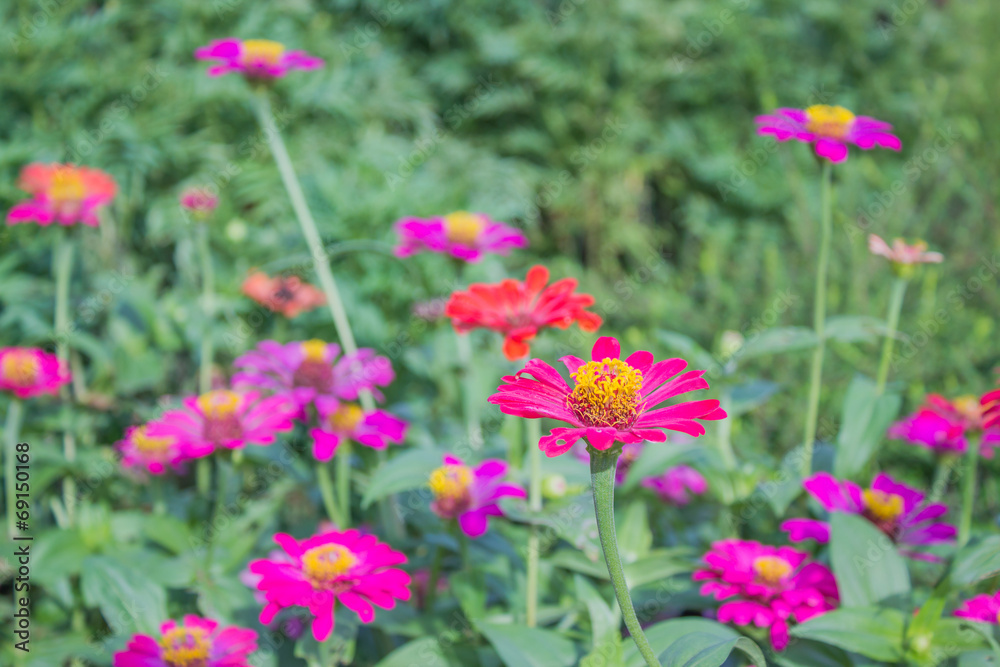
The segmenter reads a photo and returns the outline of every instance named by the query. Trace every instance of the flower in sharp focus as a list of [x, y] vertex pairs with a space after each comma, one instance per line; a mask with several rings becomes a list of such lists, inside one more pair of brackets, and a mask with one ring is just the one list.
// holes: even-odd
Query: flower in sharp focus
[[664, 502], [679, 506], [687, 505], [692, 499], [692, 495], [701, 495], [707, 492], [708, 486], [703, 476], [695, 469], [684, 465], [680, 465], [671, 468], [660, 476], [643, 479], [641, 485], [654, 491]]
[[182, 191], [179, 200], [182, 207], [196, 217], [201, 218], [206, 218], [218, 206], [219, 200], [218, 196], [208, 187], [190, 187]]
[[258, 303], [272, 311], [280, 313], [288, 318], [293, 318], [304, 312], [310, 311], [326, 303], [325, 297], [322, 291], [294, 276], [283, 276], [269, 277], [263, 272], [255, 271], [246, 278], [242, 286], [243, 293]]
[[496, 284], [473, 284], [465, 291], [458, 291], [452, 294], [445, 309], [445, 315], [451, 318], [454, 328], [461, 334], [477, 328], [487, 328], [505, 336], [503, 351], [508, 360], [523, 358], [530, 353], [529, 342], [545, 327], [564, 329], [575, 323], [584, 331], [595, 332], [602, 322], [601, 317], [585, 310], [595, 302], [591, 295], [574, 293], [577, 283], [576, 279], [566, 278], [547, 286], [550, 272], [543, 266], [537, 265], [529, 270], [524, 282], [508, 279]]
[[218, 622], [192, 615], [186, 615], [181, 623], [167, 621], [160, 626], [160, 638], [139, 634], [132, 637], [125, 650], [114, 654], [113, 667], [250, 667], [249, 657], [257, 648], [257, 633], [252, 630], [232, 626], [220, 628]]
[[6, 391], [21, 399], [44, 395], [56, 395], [61, 387], [70, 382], [71, 376], [65, 363], [60, 363], [57, 357], [38, 348], [18, 347], [2, 347], [0, 351], [0, 391]]
[[101, 208], [111, 202], [117, 192], [117, 186], [110, 175], [98, 169], [76, 166], [68, 164], [50, 164], [32, 163], [23, 168], [17, 185], [33, 197], [14, 206], [7, 215], [7, 224], [34, 222], [42, 226], [48, 226], [54, 222], [66, 226], [79, 223], [94, 227], [99, 225], [98, 213]]
[[162, 475], [172, 470], [177, 471], [184, 462], [193, 458], [174, 436], [153, 437], [148, 434], [148, 425], [128, 427], [124, 439], [114, 445], [122, 457], [121, 464], [127, 469], [145, 471], [153, 475]]
[[771, 114], [756, 117], [755, 121], [758, 125], [758, 135], [773, 135], [777, 141], [782, 142], [792, 139], [813, 144], [816, 154], [835, 163], [843, 162], [848, 156], [848, 144], [853, 144], [865, 150], [879, 146], [898, 151], [902, 148], [899, 138], [891, 133], [892, 124], [864, 116], [856, 116], [850, 111], [841, 106], [814, 105], [804, 109], [780, 108]]
[[777, 651], [783, 651], [789, 643], [789, 618], [800, 623], [836, 608], [839, 603], [837, 584], [831, 571], [823, 565], [809, 561], [809, 554], [790, 547], [774, 547], [751, 541], [731, 539], [714, 543], [703, 559], [707, 567], [694, 571], [693, 581], [703, 581], [700, 594], [726, 601], [718, 608], [718, 621], [769, 628], [772, 644]]
[[265, 341], [235, 360], [233, 365], [241, 370], [233, 376], [234, 387], [262, 389], [284, 396], [303, 409], [321, 396], [341, 400], [357, 400], [362, 390], [368, 390], [380, 401], [383, 397], [376, 387], [389, 385], [395, 376], [389, 359], [368, 348], [363, 348], [351, 355], [340, 356], [341, 349], [339, 345], [313, 339], [307, 341], [282, 344], [275, 341]]
[[195, 52], [195, 57], [200, 60], [219, 61], [207, 70], [209, 76], [219, 76], [232, 72], [240, 73], [249, 79], [268, 81], [285, 76], [291, 70], [312, 70], [323, 66], [324, 61], [301, 50], [287, 51], [281, 43], [269, 40], [255, 39], [241, 40], [234, 37], [214, 41], [207, 46], [198, 48]]
[[470, 537], [475, 538], [484, 534], [488, 528], [489, 516], [504, 516], [497, 502], [504, 497], [525, 498], [527, 493], [519, 485], [504, 481], [509, 468], [504, 461], [495, 459], [486, 460], [474, 467], [467, 466], [461, 459], [447, 454], [443, 460], [444, 465], [432, 472], [428, 483], [435, 498], [430, 507], [440, 517], [446, 519], [457, 519], [459, 527]]
[[963, 396], [951, 400], [939, 395], [931, 394], [926, 397], [925, 402], [915, 413], [891, 425], [887, 434], [890, 438], [904, 440], [942, 454], [966, 452], [969, 435], [981, 433], [980, 451], [985, 458], [992, 458], [993, 448], [1000, 445], [1000, 423], [991, 423], [989, 419], [989, 393], [980, 400], [973, 396]]
[[976, 596], [963, 602], [953, 614], [957, 617], [965, 618], [976, 621], [993, 624], [1000, 624], [1000, 591], [991, 595], [987, 594]]
[[313, 454], [318, 461], [326, 461], [330, 459], [343, 439], [350, 440], [375, 449], [385, 449], [389, 443], [399, 444], [403, 441], [407, 426], [406, 422], [382, 410], [364, 411], [357, 403], [341, 401], [327, 396], [316, 398], [316, 404], [320, 427], [311, 429], [310, 434], [314, 441]]
[[357, 614], [362, 623], [372, 622], [375, 614], [372, 605], [391, 610], [398, 600], [408, 600], [410, 596], [410, 576], [402, 570], [391, 566], [406, 563], [406, 556], [381, 542], [373, 535], [365, 535], [354, 529], [343, 531], [328, 531], [300, 541], [286, 534], [274, 535], [275, 542], [282, 548], [289, 558], [255, 560], [248, 565], [251, 572], [261, 577], [256, 587], [265, 594], [267, 603], [260, 615], [260, 623], [269, 624], [278, 612], [285, 608], [297, 606], [306, 607], [313, 616], [312, 633], [316, 641], [325, 641], [333, 631], [335, 607], [338, 602]]
[[447, 254], [467, 262], [478, 262], [485, 253], [507, 254], [511, 248], [522, 248], [527, 246], [527, 237], [517, 229], [493, 220], [483, 214], [460, 211], [444, 216], [426, 219], [406, 218], [398, 222], [395, 227], [399, 241], [394, 253], [399, 257], [406, 257], [425, 251]]
[[513, 376], [505, 376], [497, 392], [488, 399], [490, 403], [498, 405], [503, 413], [528, 418], [549, 418], [569, 423], [570, 427], [557, 427], [539, 441], [539, 447], [550, 457], [566, 453], [581, 437], [596, 450], [608, 450], [617, 442], [628, 444], [645, 441], [664, 442], [667, 436], [661, 429], [680, 431], [696, 437], [705, 434], [704, 426], [696, 420], [715, 420], [727, 417], [717, 400], [691, 401], [655, 408], [666, 400], [687, 392], [708, 388], [708, 383], [701, 377], [705, 371], [680, 372], [688, 365], [682, 358], [655, 362], [651, 353], [640, 350], [621, 361], [619, 341], [611, 337], [600, 337], [592, 349], [592, 361], [586, 362], [572, 355], [561, 358], [575, 385], [571, 387], [553, 367], [538, 359], [529, 360], [523, 369]]
[[[905, 548], [900, 551], [908, 556], [925, 560], [935, 560], [932, 556], [914, 553], [911, 549], [931, 544], [951, 542], [957, 532], [954, 526], [934, 521], [947, 513], [948, 509], [944, 503], [925, 504], [925, 494], [898, 482], [885, 473], [880, 473], [867, 490], [849, 481], [840, 481], [828, 473], [817, 473], [803, 482], [803, 488], [829, 512], [843, 512], [864, 516], [894, 542]], [[781, 529], [787, 532], [791, 541], [797, 542], [812, 539], [825, 544], [830, 538], [829, 523], [807, 519], [793, 519], [783, 522]]]
[[281, 395], [261, 398], [258, 392], [238, 392], [226, 389], [216, 389], [200, 395], [185, 398], [181, 409], [167, 411], [158, 419], [148, 424], [147, 435], [154, 437], [174, 437], [192, 458], [206, 456], [218, 448], [241, 449], [247, 445], [268, 445], [273, 443], [277, 433], [292, 430], [298, 410], [297, 406]]

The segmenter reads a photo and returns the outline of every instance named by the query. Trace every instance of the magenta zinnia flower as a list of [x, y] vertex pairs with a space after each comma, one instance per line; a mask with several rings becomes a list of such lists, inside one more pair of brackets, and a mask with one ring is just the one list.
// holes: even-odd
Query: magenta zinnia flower
[[399, 243], [394, 252], [399, 257], [406, 257], [424, 251], [448, 254], [465, 262], [478, 262], [485, 253], [507, 254], [510, 249], [527, 247], [527, 239], [524, 234], [515, 228], [493, 220], [483, 214], [460, 211], [444, 216], [427, 219], [406, 218], [396, 223], [396, 231], [399, 237]]
[[54, 222], [67, 227], [79, 223], [94, 227], [99, 226], [98, 211], [112, 201], [117, 191], [116, 183], [110, 175], [101, 170], [67, 164], [52, 164], [32, 163], [23, 168], [17, 186], [32, 195], [32, 199], [15, 205], [7, 215], [7, 224], [35, 222], [41, 226], [48, 226]]
[[1000, 591], [991, 595], [986, 594], [977, 596], [963, 602], [960, 606], [954, 613], [955, 616], [986, 623], [995, 624], [1000, 624]]
[[403, 441], [407, 426], [406, 422], [382, 410], [364, 411], [357, 403], [340, 401], [327, 397], [319, 397], [316, 403], [320, 426], [311, 430], [310, 434], [314, 441], [314, 457], [320, 461], [326, 461], [330, 459], [343, 439], [347, 439], [375, 449], [385, 449], [390, 442], [397, 444]]
[[241, 40], [233, 37], [214, 41], [207, 46], [198, 48], [195, 52], [195, 57], [200, 60], [221, 61], [210, 67], [207, 72], [209, 76], [219, 76], [232, 72], [242, 73], [247, 79], [271, 80], [285, 76], [291, 69], [312, 70], [321, 67], [325, 62], [321, 59], [310, 55], [303, 51], [286, 51], [284, 45], [276, 41], [256, 39]]
[[260, 615], [260, 622], [268, 625], [283, 608], [297, 606], [306, 607], [314, 617], [312, 628], [314, 638], [322, 643], [333, 631], [335, 606], [337, 601], [356, 613], [362, 622], [369, 623], [375, 618], [372, 605], [391, 610], [398, 600], [409, 600], [410, 576], [402, 570], [392, 567], [406, 562], [406, 556], [381, 542], [373, 535], [364, 535], [354, 529], [341, 532], [330, 531], [299, 541], [286, 534], [275, 534], [274, 539], [292, 561], [283, 558], [254, 560], [249, 566], [250, 572], [262, 576], [256, 587], [265, 593], [267, 602]]
[[125, 651], [114, 653], [113, 667], [250, 667], [249, 657], [257, 648], [257, 635], [255, 631], [234, 626], [219, 628], [218, 622], [192, 615], [186, 615], [181, 625], [171, 620], [160, 625], [161, 638], [138, 634], [133, 636]]
[[967, 450], [968, 435], [981, 432], [980, 450], [983, 457], [992, 458], [992, 449], [1000, 444], [1000, 423], [992, 425], [984, 417], [984, 406], [973, 396], [964, 396], [951, 400], [936, 394], [926, 396], [925, 403], [915, 413], [893, 424], [888, 431], [889, 438], [905, 440], [913, 444], [925, 447], [939, 454], [961, 453]]
[[758, 116], [755, 120], [760, 135], [773, 135], [779, 143], [791, 139], [814, 144], [816, 154], [835, 163], [843, 162], [848, 157], [848, 143], [853, 144], [865, 150], [878, 146], [898, 151], [902, 148], [899, 138], [891, 134], [892, 124], [864, 116], [856, 116], [850, 111], [841, 106], [813, 105], [803, 110], [790, 108], [779, 108], [771, 115]]
[[208, 187], [188, 187], [180, 194], [180, 203], [182, 207], [196, 216], [202, 218], [206, 217], [218, 206], [219, 200], [218, 196]]
[[509, 471], [506, 462], [496, 459], [485, 460], [474, 468], [467, 466], [461, 459], [447, 454], [443, 460], [444, 465], [432, 472], [429, 481], [430, 488], [435, 497], [430, 508], [439, 516], [445, 519], [457, 519], [459, 527], [470, 537], [476, 538], [484, 534], [488, 528], [489, 516], [504, 516], [497, 502], [504, 497], [525, 498], [527, 492], [517, 484], [503, 481]]
[[727, 417], [717, 400], [690, 401], [656, 409], [662, 402], [686, 392], [708, 388], [708, 383], [701, 377], [705, 371], [691, 371], [677, 375], [688, 365], [682, 358], [654, 362], [652, 354], [646, 351], [637, 351], [624, 360], [620, 359], [620, 344], [614, 337], [600, 337], [594, 345], [590, 363], [570, 355], [562, 358], [574, 382], [572, 389], [553, 367], [538, 359], [529, 360], [523, 369], [513, 376], [505, 376], [497, 392], [488, 399], [490, 403], [498, 405], [503, 413], [528, 418], [550, 418], [569, 423], [571, 427], [555, 428], [539, 441], [539, 446], [550, 458], [566, 452], [582, 437], [596, 450], [607, 450], [617, 442], [632, 443], [645, 441], [664, 442], [667, 436], [661, 429], [675, 430], [694, 436], [704, 435], [705, 429], [697, 420], [715, 420]]
[[[951, 541], [957, 532], [954, 526], [933, 521], [947, 513], [948, 507], [942, 503], [924, 504], [925, 494], [894, 480], [888, 474], [880, 473], [867, 491], [847, 480], [840, 481], [825, 472], [814, 475], [803, 482], [803, 488], [829, 512], [844, 512], [864, 516], [897, 544], [908, 548]], [[805, 519], [793, 519], [783, 523], [780, 528], [788, 533], [790, 541], [797, 542], [812, 539], [826, 544], [830, 538], [830, 528], [827, 522]], [[932, 561], [930, 556], [916, 554], [908, 550], [900, 550], [907, 556]]]
[[184, 462], [193, 458], [174, 436], [151, 437], [148, 433], [148, 425], [128, 427], [124, 439], [116, 443], [115, 447], [122, 456], [121, 463], [124, 468], [148, 471], [151, 475], [162, 475], [170, 470], [177, 471]]
[[684, 465], [680, 465], [671, 468], [660, 476], [643, 479], [641, 485], [654, 491], [664, 502], [680, 506], [688, 504], [692, 499], [691, 495], [703, 495], [709, 487], [703, 476], [695, 469]]
[[217, 448], [240, 449], [249, 444], [266, 445], [273, 443], [277, 433], [292, 430], [298, 408], [281, 395], [260, 399], [257, 392], [240, 393], [225, 389], [217, 389], [200, 395], [184, 398], [182, 409], [166, 411], [159, 419], [149, 423], [146, 434], [153, 437], [174, 437], [191, 457], [207, 456]]
[[6, 391], [21, 399], [44, 395], [56, 395], [61, 387], [70, 382], [71, 376], [66, 364], [59, 361], [57, 357], [38, 348], [18, 347], [2, 347], [0, 351], [0, 391]]
[[836, 581], [831, 571], [821, 563], [808, 562], [809, 554], [790, 547], [774, 547], [751, 541], [729, 539], [714, 543], [703, 559], [708, 567], [694, 571], [693, 581], [704, 581], [700, 594], [713, 596], [719, 600], [731, 600], [718, 607], [719, 622], [770, 627], [771, 643], [778, 652], [785, 649], [789, 640], [788, 618], [800, 623], [838, 607], [839, 597]]
[[287, 398], [303, 409], [319, 397], [328, 397], [340, 400], [357, 400], [360, 391], [369, 390], [379, 401], [383, 397], [374, 387], [390, 385], [394, 375], [389, 358], [377, 355], [373, 349], [364, 348], [338, 359], [341, 349], [339, 345], [316, 340], [283, 344], [267, 340], [235, 360], [234, 366], [243, 370], [235, 374], [233, 381], [236, 388], [257, 388], [271, 391]]

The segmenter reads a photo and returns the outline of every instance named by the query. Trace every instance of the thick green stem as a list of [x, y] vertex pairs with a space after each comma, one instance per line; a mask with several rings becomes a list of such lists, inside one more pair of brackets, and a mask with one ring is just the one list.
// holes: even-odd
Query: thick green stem
[[817, 268], [814, 303], [813, 324], [817, 339], [817, 344], [812, 360], [806, 419], [804, 428], [802, 474], [807, 477], [812, 471], [812, 460], [817, 424], [825, 346], [825, 333], [827, 278], [832, 231], [832, 162], [824, 161], [821, 185], [821, 235]]
[[899, 322], [904, 297], [908, 282], [905, 278], [897, 277], [893, 284], [889, 306], [887, 322], [887, 329], [883, 345], [880, 364], [878, 369], [876, 391], [877, 395], [881, 395], [884, 391], [888, 377], [894, 344]]
[[463, 411], [465, 419], [468, 443], [470, 447], [476, 448], [480, 440], [479, 428], [480, 424], [478, 408], [479, 404], [475, 371], [473, 360], [473, 351], [469, 334], [456, 333], [456, 347], [458, 359], [461, 367], [461, 373], [463, 384], [462, 391]]
[[[73, 256], [73, 242], [67, 233], [61, 233], [53, 254], [53, 268], [55, 280], [55, 312], [54, 319], [57, 357], [60, 363], [69, 366], [69, 339], [70, 335], [69, 316], [69, 298]], [[76, 448], [75, 439], [69, 423], [65, 423], [63, 434], [64, 459], [70, 469], [63, 481], [63, 501], [68, 523], [71, 527], [74, 522], [76, 503], [76, 485], [73, 476], [72, 467], [76, 459]], [[60, 391], [63, 398], [68, 398], [69, 392], [65, 387]], [[66, 415], [68, 422], [69, 414], [67, 410]]]
[[329, 519], [340, 527], [343, 520], [334, 495], [332, 479], [330, 475], [328, 464], [324, 462], [317, 462], [316, 472], [322, 500]]
[[4, 442], [6, 495], [8, 534], [12, 540], [17, 535], [15, 510], [16, 506], [16, 470], [15, 466], [16, 460], [16, 447], [23, 417], [23, 405], [19, 399], [12, 399], [7, 412], [4, 430]]
[[970, 434], [967, 439], [967, 451], [965, 457], [965, 465], [963, 473], [963, 482], [962, 505], [958, 535], [958, 546], [961, 547], [967, 544], [971, 535], [972, 522], [974, 510], [978, 471], [978, 464], [980, 456], [980, 447], [979, 436]]
[[536, 627], [539, 595], [540, 539], [537, 521], [543, 506], [542, 492], [541, 451], [538, 446], [540, 435], [540, 424], [538, 420], [528, 419], [526, 423], [525, 447], [530, 461], [529, 478], [529, 507], [537, 523], [532, 524], [528, 542], [526, 584], [526, 623], [528, 627]]
[[624, 574], [623, 567], [616, 540], [614, 517], [614, 496], [616, 465], [620, 452], [619, 447], [606, 451], [600, 451], [588, 448], [590, 455], [590, 466], [596, 517], [600, 541], [618, 603], [627, 627], [640, 653], [649, 667], [661, 667], [660, 663], [642, 630], [633, 607]]
[[214, 271], [208, 237], [208, 228], [206, 222], [199, 222], [196, 234], [201, 267], [202, 293], [202, 305], [203, 325], [200, 352], [199, 393], [205, 393], [211, 390], [212, 386], [213, 345], [212, 332], [215, 307], [214, 302]]

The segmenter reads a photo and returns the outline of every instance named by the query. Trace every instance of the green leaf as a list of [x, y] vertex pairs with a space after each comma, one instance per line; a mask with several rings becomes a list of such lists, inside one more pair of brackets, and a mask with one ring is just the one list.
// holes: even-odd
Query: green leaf
[[795, 637], [812, 640], [828, 644], [878, 660], [894, 662], [903, 658], [904, 614], [898, 610], [872, 607], [853, 607], [833, 610], [792, 628], [790, 634]]
[[818, 339], [814, 331], [805, 327], [779, 327], [762, 331], [755, 336], [751, 336], [746, 342], [736, 356], [739, 360], [772, 354], [812, 348], [816, 346]]
[[[645, 629], [646, 636], [653, 650], [657, 655], [661, 655], [682, 638], [695, 633], [709, 637], [719, 642], [734, 641], [744, 636], [727, 626], [711, 620], [699, 618], [681, 618], [662, 622]], [[646, 664], [633, 642], [626, 642], [624, 667], [642, 667]], [[759, 665], [761, 667], [766, 664], [762, 659]]]
[[748, 412], [763, 404], [781, 388], [778, 383], [762, 380], [755, 380], [747, 383], [737, 385], [724, 390], [728, 392], [730, 397], [730, 402], [726, 410], [730, 418], [739, 416]]
[[453, 664], [444, 654], [437, 638], [433, 637], [423, 637], [407, 643], [395, 650], [378, 663], [374, 667], [412, 667], [416, 665], [423, 667], [449, 667]]
[[422, 449], [415, 449], [398, 455], [378, 468], [374, 473], [362, 499], [362, 506], [366, 508], [377, 500], [397, 492], [419, 488], [425, 486], [432, 471], [443, 464], [441, 452]]
[[696, 632], [684, 635], [659, 655], [663, 667], [721, 667], [726, 661], [734, 650], [738, 649], [756, 664], [766, 665], [766, 660], [757, 645], [751, 640], [745, 637], [723, 639], [713, 634]]
[[146, 515], [143, 524], [143, 532], [148, 539], [176, 554], [180, 553], [190, 548], [191, 542], [191, 533], [186, 524], [175, 516], [165, 515]]
[[837, 451], [835, 459], [834, 475], [841, 478], [851, 478], [865, 467], [882, 441], [889, 426], [898, 413], [901, 403], [901, 397], [892, 393], [877, 394], [875, 383], [863, 376], [857, 374], [851, 382], [844, 400], [841, 416], [841, 427], [837, 437]]
[[646, 557], [634, 562], [625, 564], [623, 568], [626, 580], [630, 589], [638, 588], [650, 583], [662, 581], [669, 577], [679, 574], [684, 574], [692, 572], [694, 568], [690, 559], [680, 558], [679, 554], [687, 550], [683, 549], [662, 549], [651, 551]]
[[582, 575], [573, 575], [578, 597], [586, 605], [591, 622], [592, 648], [589, 654], [581, 660], [580, 667], [600, 667], [612, 664], [619, 664], [622, 659], [623, 644], [620, 630], [621, 624], [621, 614], [616, 602], [607, 603], [594, 586]]
[[634, 502], [627, 505], [624, 514], [624, 518], [618, 522], [618, 540], [619, 553], [625, 563], [633, 562], [648, 554], [652, 543], [653, 537], [649, 527], [646, 503]]
[[541, 629], [507, 625], [501, 625], [481, 622], [476, 625], [496, 650], [504, 664], [508, 667], [568, 667], [576, 664], [577, 653], [573, 643], [555, 632]]
[[836, 577], [842, 605], [846, 607], [868, 607], [883, 603], [894, 604], [910, 593], [909, 573], [905, 562], [890, 539], [870, 522], [859, 516], [835, 511], [830, 517], [831, 529], [830, 551], [833, 571]]
[[480, 568], [470, 568], [460, 572], [450, 575], [448, 581], [452, 593], [459, 603], [464, 614], [472, 621], [484, 617], [486, 613], [487, 595], [487, 590], [484, 571]]
[[39, 535], [34, 541], [31, 551], [33, 582], [46, 586], [60, 578], [79, 574], [84, 560], [91, 552], [82, 539], [77, 529], [53, 529]]
[[688, 336], [674, 331], [660, 330], [657, 334], [657, 338], [668, 348], [689, 362], [693, 368], [708, 370], [715, 368], [718, 364], [711, 354]]
[[134, 627], [140, 632], [153, 633], [166, 618], [166, 597], [163, 588], [152, 582], [146, 574], [129, 563], [109, 556], [93, 555], [84, 559], [81, 569], [81, 592], [86, 605], [99, 608], [107, 623], [112, 627]]
[[868, 316], [844, 315], [830, 317], [826, 320], [825, 329], [825, 338], [846, 342], [872, 342], [881, 336], [885, 336], [888, 332], [885, 322], [880, 319]]
[[995, 667], [1000, 666], [1000, 659], [991, 651], [985, 650], [983, 651], [977, 651], [961, 654], [958, 658], [958, 667]]
[[974, 544], [963, 547], [956, 556], [950, 572], [950, 580], [953, 586], [967, 586], [1000, 573], [1000, 535], [991, 535]]

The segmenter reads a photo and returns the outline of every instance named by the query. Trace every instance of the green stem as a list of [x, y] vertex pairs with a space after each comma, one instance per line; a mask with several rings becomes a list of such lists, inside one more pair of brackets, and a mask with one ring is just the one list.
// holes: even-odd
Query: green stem
[[[54, 321], [57, 347], [56, 351], [59, 362], [69, 367], [69, 299], [73, 257], [73, 242], [67, 233], [61, 233], [53, 254], [53, 268], [55, 280], [55, 310]], [[69, 413], [67, 410], [63, 434], [64, 459], [69, 470], [63, 481], [63, 502], [69, 526], [74, 524], [76, 500], [76, 486], [72, 468], [76, 458], [76, 446], [69, 422]], [[61, 391], [61, 395], [64, 399], [68, 398], [69, 391], [64, 387]]]
[[958, 541], [958, 546], [961, 547], [967, 544], [971, 534], [972, 522], [976, 492], [978, 465], [980, 454], [979, 435], [968, 435], [967, 442], [967, 451], [965, 457], [965, 463], [963, 484], [962, 505], [959, 528]]
[[813, 320], [814, 330], [817, 337], [817, 344], [812, 360], [806, 420], [804, 429], [802, 474], [807, 477], [812, 471], [812, 459], [817, 425], [825, 345], [825, 333], [827, 278], [832, 231], [832, 162], [824, 161], [821, 185], [821, 235], [816, 278]]
[[346, 438], [342, 438], [336, 453], [336, 487], [338, 494], [338, 503], [341, 513], [340, 529], [344, 530], [350, 527], [351, 508], [350, 483], [352, 442]]
[[340, 527], [343, 519], [337, 505], [333, 489], [333, 484], [328, 465], [324, 462], [317, 462], [316, 472], [318, 484], [325, 509], [329, 519]]
[[209, 527], [211, 534], [208, 543], [206, 559], [206, 571], [210, 572], [211, 567], [214, 556], [215, 547], [219, 536], [216, 525], [224, 507], [225, 500], [227, 492], [228, 481], [226, 471], [221, 457], [214, 457], [216, 468], [216, 495], [214, 507], [210, 520]]
[[199, 221], [196, 235], [201, 267], [202, 289], [202, 302], [203, 324], [200, 355], [199, 392], [204, 394], [212, 389], [213, 342], [212, 337], [214, 310], [214, 272], [208, 236], [208, 227], [206, 223]]
[[897, 277], [893, 283], [888, 312], [887, 326], [877, 378], [876, 393], [880, 396], [884, 391], [888, 376], [892, 354], [899, 322], [903, 301], [908, 282], [905, 278]]
[[[732, 424], [733, 418], [729, 417], [718, 422], [718, 435], [720, 454], [723, 464], [728, 471], [734, 471], [738, 465], [732, 448], [731, 439]], [[720, 407], [729, 414], [731, 411], [731, 406], [732, 402], [730, 388], [724, 388], [720, 397]]]
[[424, 610], [429, 612], [433, 610], [434, 603], [436, 598], [438, 583], [443, 564], [444, 550], [440, 545], [436, 546], [428, 578], [428, 586], [426, 592], [424, 605], [423, 606]]
[[473, 361], [473, 351], [469, 334], [456, 333], [457, 345], [457, 354], [461, 369], [461, 374], [464, 385], [462, 392], [463, 410], [466, 423], [467, 438], [470, 446], [475, 448], [480, 441], [479, 426], [480, 421], [478, 411], [477, 386]]
[[197, 459], [195, 470], [196, 476], [196, 488], [198, 495], [207, 501], [209, 497], [211, 482], [211, 464], [209, 458], [205, 457]]
[[4, 429], [5, 461], [6, 497], [8, 530], [8, 534], [11, 539], [17, 536], [15, 511], [16, 503], [16, 476], [15, 467], [16, 447], [23, 417], [23, 405], [19, 399], [12, 399], [8, 408]]
[[160, 476], [156, 476], [152, 481], [153, 501], [153, 510], [155, 515], [162, 515], [166, 513], [166, 504], [164, 484], [162, 479]]
[[927, 503], [932, 504], [937, 502], [945, 495], [950, 478], [952, 469], [957, 463], [955, 455], [947, 455], [940, 458], [936, 467]]
[[537, 524], [538, 516], [543, 507], [541, 461], [542, 453], [538, 446], [540, 435], [540, 422], [535, 419], [527, 419], [526, 425], [525, 447], [528, 453], [530, 465], [529, 474], [529, 507], [535, 520], [531, 527], [528, 544], [526, 582], [526, 625], [534, 628], [537, 624], [537, 617], [539, 597], [540, 544], [539, 529]]
[[588, 447], [590, 455], [590, 465], [595, 511], [600, 541], [618, 603], [627, 627], [640, 653], [649, 667], [662, 667], [642, 630], [633, 607], [624, 574], [623, 567], [616, 542], [614, 516], [614, 494], [616, 465], [621, 449], [616, 447], [606, 451], [599, 451]]

